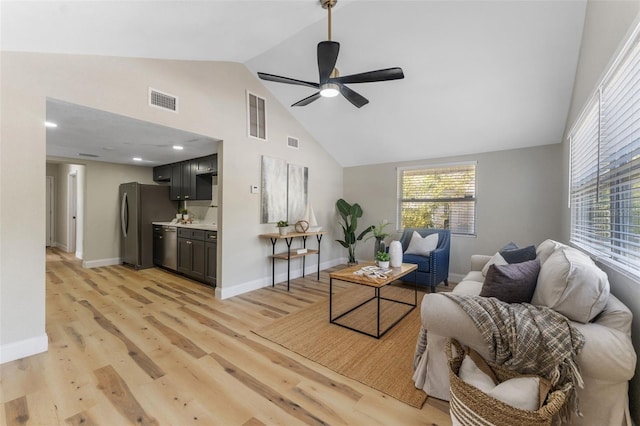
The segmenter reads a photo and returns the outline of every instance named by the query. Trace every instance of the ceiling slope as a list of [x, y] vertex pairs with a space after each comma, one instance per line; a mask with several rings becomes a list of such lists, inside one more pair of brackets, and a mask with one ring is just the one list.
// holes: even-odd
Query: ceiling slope
[[[586, 0], [402, 1], [339, 0], [333, 14], [333, 40], [342, 43], [337, 65], [342, 75], [395, 66], [403, 67], [405, 80], [351, 85], [371, 102], [358, 110], [342, 97], [321, 99], [307, 106], [289, 109], [316, 140], [344, 166], [431, 158], [557, 143], [561, 141], [571, 98], [586, 8]], [[255, 1], [237, 0], [233, 1], [77, 2], [29, 2], [3, 1], [0, 5], [2, 50], [214, 61], [234, 61], [244, 63], [249, 69], [311, 81], [317, 81], [316, 43], [326, 39], [326, 13], [316, 0]], [[313, 89], [262, 81], [265, 89], [287, 106], [311, 94]]]

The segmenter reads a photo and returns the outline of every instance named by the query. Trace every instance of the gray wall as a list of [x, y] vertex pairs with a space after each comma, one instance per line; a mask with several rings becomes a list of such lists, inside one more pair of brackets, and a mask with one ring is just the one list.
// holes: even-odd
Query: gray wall
[[[453, 279], [468, 272], [471, 254], [492, 254], [509, 241], [513, 241], [521, 246], [539, 243], [548, 238], [558, 239], [561, 233], [560, 212], [563, 204], [561, 144], [554, 144], [531, 148], [400, 163], [394, 163], [344, 168], [344, 196], [347, 201], [359, 203], [365, 212], [359, 229], [386, 219], [398, 227], [397, 210], [397, 167], [420, 165], [434, 165], [477, 160], [476, 176], [477, 190], [477, 233], [476, 237], [452, 236], [450, 270]], [[371, 259], [373, 255], [373, 240], [358, 244], [357, 258]]]
[[[587, 9], [579, 62], [577, 69], [573, 98], [566, 130], [568, 132], [601, 79], [608, 66], [633, 28], [640, 23], [640, 0], [614, 1], [597, 1], [589, 0]], [[632, 333], [636, 353], [640, 355], [640, 281], [629, 277], [604, 265], [600, 264], [609, 276], [612, 292], [626, 304], [634, 313]], [[569, 143], [565, 136], [563, 147], [563, 171], [564, 207], [562, 211], [562, 239], [568, 243], [570, 232], [570, 212], [566, 206], [569, 168]], [[640, 364], [636, 364], [636, 374], [630, 385], [630, 399], [631, 413], [636, 424], [640, 424]]]

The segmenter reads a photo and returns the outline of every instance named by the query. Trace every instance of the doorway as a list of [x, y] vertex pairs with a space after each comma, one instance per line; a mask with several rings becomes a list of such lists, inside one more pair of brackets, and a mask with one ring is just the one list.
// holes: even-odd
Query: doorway
[[68, 234], [67, 243], [68, 241], [67, 251], [70, 253], [76, 253], [77, 223], [77, 210], [78, 212], [77, 203], [78, 190], [77, 179], [77, 171], [74, 171], [68, 174]]
[[45, 247], [52, 247], [54, 243], [53, 232], [54, 234], [54, 180], [53, 176], [46, 176], [46, 236]]

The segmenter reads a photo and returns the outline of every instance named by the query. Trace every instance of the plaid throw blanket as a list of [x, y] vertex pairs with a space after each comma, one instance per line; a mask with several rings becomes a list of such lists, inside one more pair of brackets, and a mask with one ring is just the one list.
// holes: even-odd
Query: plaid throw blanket
[[490, 298], [442, 293], [458, 304], [472, 319], [486, 342], [493, 362], [506, 368], [525, 374], [534, 374], [544, 377], [552, 383], [552, 391], [561, 390], [567, 391], [569, 401], [560, 412], [561, 422], [568, 422], [573, 413], [579, 415], [575, 386], [583, 387], [583, 382], [575, 358], [584, 345], [584, 337], [578, 330], [571, 326], [567, 318], [547, 307], [527, 304], [510, 304], [502, 302], [495, 298]]

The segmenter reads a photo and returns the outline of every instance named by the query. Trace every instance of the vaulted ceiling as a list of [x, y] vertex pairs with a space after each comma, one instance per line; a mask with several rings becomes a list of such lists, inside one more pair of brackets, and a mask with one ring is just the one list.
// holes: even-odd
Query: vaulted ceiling
[[[342, 45], [336, 66], [342, 75], [397, 66], [403, 68], [406, 79], [379, 83], [350, 85], [371, 102], [358, 110], [342, 97], [320, 99], [305, 107], [288, 107], [293, 103], [314, 93], [314, 89], [263, 81], [264, 87], [286, 106], [315, 139], [344, 166], [433, 158], [557, 143], [561, 142], [571, 99], [585, 15], [586, 0], [404, 1], [339, 0], [333, 11], [333, 39]], [[327, 15], [318, 0], [250, 0], [215, 1], [136, 1], [40, 2], [6, 1], [0, 2], [1, 50], [195, 60], [243, 62], [253, 73], [258, 71], [317, 82], [316, 44], [327, 38]]]

